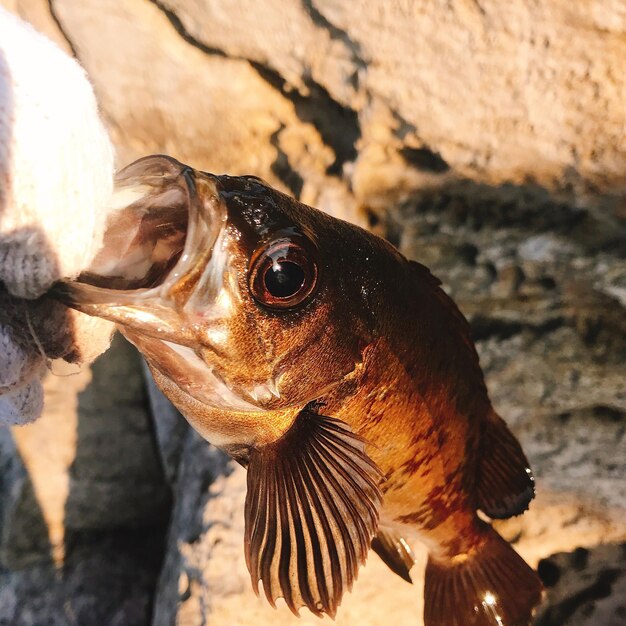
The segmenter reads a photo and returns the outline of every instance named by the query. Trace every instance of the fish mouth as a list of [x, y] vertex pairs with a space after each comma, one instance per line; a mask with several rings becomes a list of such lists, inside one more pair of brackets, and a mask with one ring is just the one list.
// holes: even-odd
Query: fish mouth
[[214, 176], [199, 172], [166, 155], [156, 155], [140, 159], [116, 173], [112, 209], [105, 228], [102, 246], [89, 268], [74, 280], [57, 282], [50, 294], [69, 306], [87, 314], [104, 318], [156, 338], [187, 344], [192, 341], [185, 323], [184, 309], [211, 260], [212, 253], [227, 218]]

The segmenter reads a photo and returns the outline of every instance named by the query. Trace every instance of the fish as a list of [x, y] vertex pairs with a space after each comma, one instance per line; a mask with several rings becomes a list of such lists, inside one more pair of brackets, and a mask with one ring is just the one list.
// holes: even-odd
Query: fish
[[410, 546], [420, 540], [428, 550], [424, 590], [425, 626], [518, 626], [529, 623], [543, 592], [538, 575], [496, 531], [490, 522], [524, 513], [535, 494], [534, 479], [522, 447], [491, 404], [467, 320], [426, 267], [405, 257], [384, 239], [287, 196], [256, 177], [217, 175], [197, 170], [164, 155], [152, 155], [132, 163], [117, 174], [113, 205], [102, 247], [90, 268], [74, 280], [56, 284], [52, 296], [85, 313], [111, 320], [143, 355], [159, 387], [201, 436], [247, 469], [244, 552], [254, 591], [263, 591], [272, 607], [280, 597], [297, 616], [304, 606], [316, 615], [334, 617], [345, 593], [350, 590], [371, 549], [398, 575], [410, 583], [415, 558]]

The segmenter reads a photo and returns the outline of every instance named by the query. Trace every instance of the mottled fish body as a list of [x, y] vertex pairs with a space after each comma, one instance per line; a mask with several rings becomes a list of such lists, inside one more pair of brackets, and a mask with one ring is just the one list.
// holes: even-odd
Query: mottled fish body
[[86, 313], [112, 319], [144, 355], [161, 389], [204, 437], [248, 468], [245, 541], [247, 562], [255, 590], [261, 585], [271, 605], [281, 596], [295, 613], [304, 605], [317, 614], [334, 615], [345, 590], [349, 589], [371, 546], [397, 574], [409, 581], [413, 557], [408, 543], [418, 537], [429, 549], [425, 588], [425, 622], [427, 626], [516, 626], [528, 624], [542, 588], [535, 573], [477, 512], [500, 519], [523, 513], [534, 494], [533, 478], [520, 445], [491, 406], [466, 320], [426, 268], [405, 258], [381, 238], [288, 198], [254, 177], [215, 176], [189, 168], [168, 157], [157, 156], [139, 160], [120, 172], [116, 185], [120, 208], [111, 218], [102, 251], [87, 274], [57, 287], [56, 296]]

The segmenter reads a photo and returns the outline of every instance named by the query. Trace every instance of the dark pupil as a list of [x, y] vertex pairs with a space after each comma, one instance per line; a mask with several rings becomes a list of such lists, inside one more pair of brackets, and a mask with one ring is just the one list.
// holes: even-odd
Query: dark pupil
[[303, 285], [305, 277], [304, 272], [300, 266], [290, 261], [283, 260], [272, 265], [266, 272], [264, 278], [265, 285], [270, 294], [277, 298], [284, 298], [292, 296], [298, 292]]

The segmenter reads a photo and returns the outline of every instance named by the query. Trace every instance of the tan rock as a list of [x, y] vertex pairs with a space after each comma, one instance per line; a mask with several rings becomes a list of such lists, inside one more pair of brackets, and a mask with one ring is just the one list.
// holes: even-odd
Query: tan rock
[[[62, 362], [54, 362], [55, 375], [49, 374], [45, 381], [46, 405], [41, 419], [27, 427], [13, 428], [12, 433], [16, 448], [13, 463], [23, 465], [24, 473], [19, 483], [13, 479], [13, 489], [22, 494], [20, 498], [21, 504], [5, 520], [3, 526], [8, 536], [3, 542], [4, 549], [10, 555], [2, 559], [11, 567], [33, 560], [45, 560], [51, 557], [59, 564], [63, 562], [65, 531], [65, 507], [70, 487], [70, 470], [76, 454], [78, 415], [78, 394], [84, 391], [92, 377], [90, 368], [86, 367], [80, 370], [75, 366], [66, 365]], [[20, 534], [33, 545], [33, 550], [27, 550], [15, 536]], [[41, 524], [33, 528], [23, 522], [25, 518], [41, 519]]]
[[70, 44], [64, 36], [53, 12], [53, 4], [44, 0], [0, 0], [0, 4], [34, 26], [40, 32], [44, 34], [71, 55], [72, 51]]
[[[491, 183], [537, 181], [550, 187], [618, 192], [623, 189], [626, 149], [623, 140], [626, 116], [622, 98], [626, 84], [624, 67], [626, 19], [621, 2], [600, 2], [532, 4], [520, 0], [504, 5], [493, 0], [461, 0], [436, 6], [421, 2], [380, 2], [373, 0], [345, 3], [334, 0], [265, 3], [237, 0], [227, 4], [214, 0], [166, 0], [159, 5], [197, 50], [226, 69], [233, 59], [247, 59], [264, 70], [264, 87], [246, 78], [246, 94], [257, 94], [264, 102], [266, 90], [317, 109], [321, 118], [316, 127], [329, 130], [326, 140], [346, 163], [357, 157], [354, 142], [359, 136], [357, 170], [346, 178], [367, 181], [367, 174], [357, 175], [359, 167], [375, 175], [375, 162], [361, 157], [370, 151], [390, 149], [389, 137], [372, 131], [377, 127], [391, 130], [416, 169], [431, 171], [443, 162], [457, 175]], [[230, 116], [245, 124], [254, 118], [246, 108], [247, 97], [237, 101], [229, 97], [233, 82], [218, 69], [212, 92], [231, 105], [228, 116], [220, 116], [227, 127]], [[178, 135], [150, 116], [130, 120], [119, 108], [111, 116], [134, 136], [144, 136], [148, 125], [159, 137], [161, 129], [173, 143]], [[194, 122], [189, 107], [207, 106], [207, 97], [175, 109], [194, 129], [188, 134], [212, 140], [205, 153], [212, 153], [221, 134], [208, 122]], [[77, 25], [76, 14], [90, 13], [89, 4], [57, 3], [71, 39], [84, 37], [85, 26]], [[84, 59], [95, 80], [121, 71], [114, 57], [108, 72]], [[241, 159], [254, 144], [249, 136], [225, 149]], [[104, 58], [102, 38], [92, 38], [82, 54]], [[118, 18], [110, 11], [98, 16], [103, 29]], [[344, 128], [333, 127], [333, 115], [344, 107]], [[353, 185], [359, 200], [366, 202], [371, 189]], [[158, 30], [144, 7], [141, 13], [150, 30]], [[133, 38], [133, 57], [142, 44]], [[277, 100], [267, 101], [268, 110], [276, 110]], [[136, 16], [142, 3], [132, 3]], [[150, 54], [157, 67], [159, 54]], [[289, 126], [300, 122], [283, 118]], [[296, 161], [298, 152], [287, 155]]]
[[[26, 427], [2, 431], [2, 457], [7, 466], [3, 487], [0, 559], [11, 568], [32, 560], [53, 558], [62, 564], [68, 531], [102, 530], [123, 526], [135, 527], [155, 524], [166, 519], [169, 503], [169, 493], [151, 436], [145, 387], [139, 358], [130, 346], [118, 337], [109, 352], [91, 366], [77, 367], [55, 362], [45, 381], [46, 403], [41, 419]], [[40, 520], [29, 525], [25, 519]]]
[[108, 624], [120, 626], [145, 623], [161, 561], [163, 538], [171, 499], [152, 436], [145, 385], [139, 357], [119, 336], [109, 351], [90, 367], [79, 368], [54, 362], [45, 380], [46, 400], [43, 416], [29, 427], [0, 430], [0, 623], [25, 626], [41, 622], [61, 626], [69, 624]]
[[537, 4], [463, 0], [435, 6], [420, 2], [361, 0], [347, 4], [333, 0], [273, 2], [198, 0], [126, 0], [102, 6], [97, 0], [52, 2], [54, 16], [37, 0], [3, 0], [8, 5], [72, 48], [89, 72], [118, 147], [120, 165], [145, 153], [165, 151], [191, 164], [218, 172], [257, 174], [330, 211], [356, 219], [354, 204], [382, 206], [409, 191], [459, 176], [493, 184], [533, 180], [550, 188], [597, 194], [617, 194], [624, 189], [626, 112], [622, 100], [626, 85], [624, 65], [626, 20], [620, 1]]

